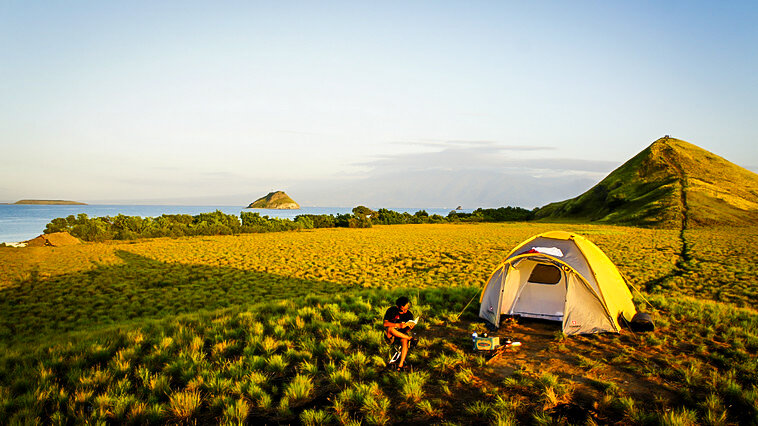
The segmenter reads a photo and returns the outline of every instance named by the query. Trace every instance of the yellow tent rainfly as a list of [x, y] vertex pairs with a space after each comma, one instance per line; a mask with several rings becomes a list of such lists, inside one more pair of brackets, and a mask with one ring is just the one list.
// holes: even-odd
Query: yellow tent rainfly
[[569, 335], [620, 331], [619, 318], [622, 314], [626, 321], [631, 321], [636, 312], [629, 289], [615, 265], [596, 245], [580, 235], [561, 231], [552, 231], [535, 236], [516, 246], [492, 274], [481, 294], [479, 316], [498, 327], [501, 314], [561, 321], [563, 333]]

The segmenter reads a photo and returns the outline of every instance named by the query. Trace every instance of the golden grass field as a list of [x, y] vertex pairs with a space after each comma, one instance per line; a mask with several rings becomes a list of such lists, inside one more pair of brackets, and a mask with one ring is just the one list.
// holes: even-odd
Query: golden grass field
[[[748, 424], [757, 422], [756, 403], [758, 334], [757, 229], [661, 230], [609, 226], [524, 223], [373, 226], [367, 229], [321, 229], [293, 232], [94, 243], [63, 247], [0, 248], [0, 417], [18, 422], [67, 423], [270, 423], [337, 424], [440, 423], [487, 423]], [[491, 365], [469, 349], [471, 331], [485, 331], [476, 319], [476, 300], [458, 321], [457, 315], [514, 245], [537, 233], [562, 229], [584, 235], [606, 252], [630, 284], [639, 310], [651, 312], [659, 328], [653, 333], [564, 337], [551, 323], [510, 322], [498, 332], [520, 338], [525, 346]], [[411, 295], [415, 312], [424, 314], [426, 339], [410, 359], [416, 368], [409, 374], [383, 372], [384, 348], [378, 338], [380, 316], [399, 293]]]
[[676, 231], [586, 225], [516, 224], [458, 224], [377, 226], [369, 229], [322, 229], [294, 232], [170, 239], [166, 238], [51, 248], [47, 247], [29, 248], [22, 250], [0, 249], [0, 285], [6, 286], [36, 270], [43, 278], [90, 270], [97, 265], [117, 265], [124, 262], [116, 253], [123, 251], [161, 262], [216, 267], [229, 267], [242, 271], [265, 272], [282, 276], [331, 281], [347, 286], [370, 287], [404, 285], [409, 287], [479, 285], [515, 245], [533, 235], [552, 230], [566, 230], [583, 234], [605, 250], [634, 284], [639, 285], [668, 272], [677, 260], [681, 245]]

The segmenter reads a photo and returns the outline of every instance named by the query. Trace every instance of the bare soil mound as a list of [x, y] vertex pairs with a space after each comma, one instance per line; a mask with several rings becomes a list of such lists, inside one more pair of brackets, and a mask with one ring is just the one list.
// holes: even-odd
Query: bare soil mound
[[27, 241], [27, 247], [37, 247], [50, 246], [57, 247], [81, 244], [81, 241], [67, 232], [57, 232], [59, 233], [43, 234], [31, 240]]

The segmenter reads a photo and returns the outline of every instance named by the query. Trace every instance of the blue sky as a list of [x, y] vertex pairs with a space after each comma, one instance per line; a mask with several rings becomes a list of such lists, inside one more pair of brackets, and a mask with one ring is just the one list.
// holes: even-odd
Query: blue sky
[[106, 203], [246, 204], [271, 190], [283, 189], [304, 206], [436, 207], [517, 205], [530, 208], [577, 195], [664, 134], [691, 142], [751, 170], [758, 171], [758, 52], [758, 8], [751, 2], [175, 2], [0, 2], [0, 202], [27, 198], [57, 198]]

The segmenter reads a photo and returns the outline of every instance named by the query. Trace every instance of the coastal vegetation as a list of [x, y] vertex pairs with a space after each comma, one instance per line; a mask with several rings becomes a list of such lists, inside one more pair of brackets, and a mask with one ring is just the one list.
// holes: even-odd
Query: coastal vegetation
[[62, 218], [56, 218], [46, 225], [45, 234], [60, 232], [66, 232], [84, 241], [131, 240], [143, 238], [227, 235], [288, 231], [306, 229], [343, 227], [350, 228], [369, 228], [374, 224], [403, 224], [516, 221], [528, 220], [532, 215], [531, 211], [516, 207], [503, 207], [495, 209], [484, 209], [480, 208], [469, 214], [452, 211], [446, 217], [439, 215], [430, 215], [422, 209], [412, 214], [405, 212], [401, 213], [386, 209], [379, 209], [377, 213], [364, 206], [354, 207], [352, 214], [323, 215], [305, 214], [296, 216], [294, 220], [272, 217], [254, 212], [241, 212], [240, 217], [217, 211], [195, 215], [177, 214], [165, 214], [158, 217], [147, 217], [118, 215], [113, 217], [89, 217], [83, 213]]
[[[749, 424], [758, 422], [758, 325], [756, 275], [758, 232], [755, 228], [696, 230], [662, 230], [599, 225], [527, 223], [464, 223], [459, 225], [411, 224], [365, 228], [315, 228], [306, 232], [267, 233], [117, 241], [62, 247], [0, 248], [0, 417], [9, 423], [220, 423], [385, 424], [402, 422], [467, 423], [472, 419], [492, 424], [610, 423], [625, 424]], [[498, 334], [515, 336], [525, 344], [494, 364], [470, 350], [470, 333], [487, 331], [477, 320], [477, 302], [459, 314], [514, 245], [535, 234], [559, 229], [586, 235], [610, 256], [634, 290], [636, 306], [652, 314], [657, 331], [565, 337], [549, 323], [506, 320]], [[422, 342], [411, 356], [411, 373], [389, 372], [385, 366], [387, 348], [381, 340], [380, 316], [399, 294], [411, 296], [414, 314], [422, 316]], [[359, 209], [353, 213], [358, 218], [375, 214]]]

